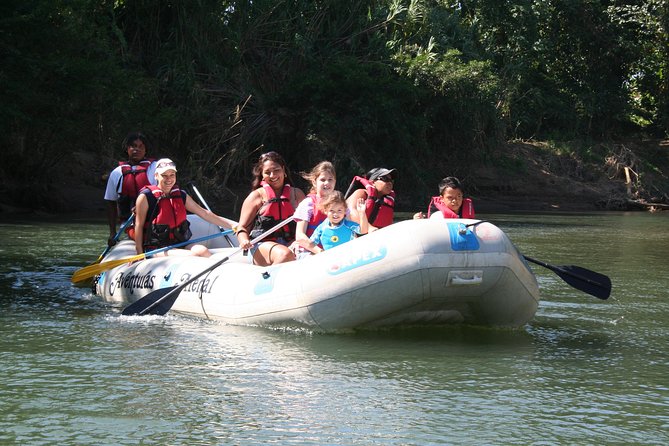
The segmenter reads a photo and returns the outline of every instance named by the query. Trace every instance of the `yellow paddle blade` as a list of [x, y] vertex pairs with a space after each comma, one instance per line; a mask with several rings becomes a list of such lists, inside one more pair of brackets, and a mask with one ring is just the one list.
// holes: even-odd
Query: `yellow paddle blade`
[[104, 271], [114, 268], [123, 264], [139, 260], [143, 260], [147, 254], [143, 253], [137, 255], [90, 265], [89, 265], [78, 270], [74, 273], [71, 279], [71, 283], [77, 283], [92, 277]]

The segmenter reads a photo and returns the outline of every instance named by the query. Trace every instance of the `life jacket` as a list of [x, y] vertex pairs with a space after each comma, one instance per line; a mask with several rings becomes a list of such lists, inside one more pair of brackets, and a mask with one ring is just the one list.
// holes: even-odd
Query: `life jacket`
[[373, 182], [368, 179], [363, 177], [355, 176], [352, 181], [345, 195], [347, 199], [355, 190], [363, 188], [366, 190], [367, 198], [365, 203], [368, 222], [378, 228], [386, 227], [393, 223], [395, 200], [395, 192], [393, 191], [389, 194], [382, 197], [378, 196], [378, 192], [374, 186]]
[[464, 198], [458, 214], [456, 213], [445, 204], [440, 196], [432, 197], [429, 205], [427, 215], [429, 219], [432, 212], [437, 210], [442, 212], [444, 218], [467, 218], [471, 219], [475, 218], [475, 214], [472, 200], [469, 198]]
[[320, 209], [319, 202], [320, 201], [316, 194], [310, 194], [306, 196], [312, 200], [313, 206], [313, 211], [311, 219], [307, 222], [306, 236], [310, 237], [318, 226], [327, 218], [327, 215]]
[[122, 176], [120, 181], [121, 185], [121, 189], [117, 203], [119, 216], [119, 220], [123, 222], [127, 220], [131, 214], [132, 208], [138, 195], [143, 188], [151, 184], [147, 174], [148, 169], [154, 159], [144, 159], [134, 166], [126, 161], [120, 161]]
[[189, 228], [190, 224], [187, 218], [187, 213], [185, 205], [187, 197], [186, 192], [175, 186], [170, 192], [169, 196], [165, 197], [159, 187], [151, 185], [144, 188], [141, 192], [146, 195], [148, 202], [148, 207], [147, 216], [144, 228], [144, 243], [145, 250], [162, 247], [189, 240], [192, 234]]
[[[254, 222], [254, 226], [249, 237], [255, 238], [271, 228], [283, 220], [293, 215], [294, 209], [290, 199], [291, 195], [291, 186], [285, 183], [280, 196], [277, 197], [273, 189], [270, 185], [263, 181], [261, 185], [266, 192], [267, 200], [260, 208]], [[281, 238], [287, 242], [293, 241], [295, 237], [295, 222], [292, 222], [275, 231], [264, 240], [271, 241]]]

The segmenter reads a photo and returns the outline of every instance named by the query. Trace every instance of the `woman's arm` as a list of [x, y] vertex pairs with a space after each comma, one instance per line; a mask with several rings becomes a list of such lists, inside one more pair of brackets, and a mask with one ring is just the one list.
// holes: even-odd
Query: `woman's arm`
[[255, 217], [263, 202], [263, 198], [260, 191], [263, 189], [257, 189], [249, 194], [244, 201], [241, 208], [239, 222], [237, 226], [237, 236], [240, 246], [244, 249], [251, 249], [249, 230], [250, 232]]
[[143, 245], [144, 227], [148, 211], [148, 200], [144, 194], [139, 194], [136, 200], [135, 209], [134, 225], [135, 227], [135, 245], [137, 254], [142, 254], [144, 251]]
[[214, 213], [209, 210], [203, 208], [198, 204], [188, 195], [187, 196], [185, 206], [188, 211], [200, 217], [204, 220], [210, 223], [228, 229], [230, 229], [237, 223], [233, 221], [218, 215]]

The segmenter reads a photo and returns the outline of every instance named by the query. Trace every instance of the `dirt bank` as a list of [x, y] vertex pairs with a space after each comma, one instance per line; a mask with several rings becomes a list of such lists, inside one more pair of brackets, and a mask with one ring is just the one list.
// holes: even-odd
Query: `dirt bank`
[[[608, 210], [656, 210], [669, 203], [669, 140], [644, 141], [629, 141], [598, 145], [589, 148], [585, 155], [564, 149], [558, 150], [546, 143], [515, 142], [501, 150], [498, 159], [481, 166], [470, 166], [471, 177], [467, 178], [468, 192], [474, 199], [477, 213], [519, 212], [586, 212]], [[100, 160], [89, 154], [77, 153], [63, 165], [61, 178], [47, 185], [37, 185], [49, 199], [31, 208], [20, 205], [20, 186], [4, 185], [0, 201], [0, 218], [16, 218], [105, 220], [105, 211], [103, 199], [105, 170], [99, 166], [114, 166], [115, 160]], [[237, 190], [207, 191], [208, 204], [218, 213], [232, 216], [238, 214], [240, 204], [247, 191], [247, 185], [241, 185]], [[409, 203], [420, 202], [413, 198], [398, 201], [399, 211], [417, 211]], [[404, 185], [398, 184], [398, 195], [402, 197]], [[659, 203], [656, 207], [644, 206], [644, 203]]]

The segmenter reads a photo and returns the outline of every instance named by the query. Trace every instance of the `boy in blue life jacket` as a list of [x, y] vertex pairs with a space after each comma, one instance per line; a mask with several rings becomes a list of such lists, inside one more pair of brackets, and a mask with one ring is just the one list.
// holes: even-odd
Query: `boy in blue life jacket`
[[365, 212], [365, 203], [364, 199], [359, 199], [356, 205], [361, 217], [361, 223], [359, 224], [346, 218], [347, 204], [342, 193], [338, 191], [334, 191], [322, 201], [321, 208], [327, 217], [315, 230], [310, 238], [311, 242], [307, 249], [316, 254], [349, 241], [368, 232], [368, 223]]

